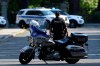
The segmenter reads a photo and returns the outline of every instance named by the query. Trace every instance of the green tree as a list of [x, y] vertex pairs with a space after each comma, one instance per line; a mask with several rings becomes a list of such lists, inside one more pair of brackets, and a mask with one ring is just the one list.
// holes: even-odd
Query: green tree
[[0, 6], [0, 16], [1, 14], [1, 4]]
[[26, 8], [28, 8], [28, 1], [30, 0], [17, 0], [18, 8], [18, 10]]
[[[59, 7], [59, 4], [63, 1], [65, 0], [30, 0], [29, 5], [30, 8], [35, 7]], [[66, 0], [66, 1], [67, 1], [68, 0]]]
[[98, 0], [98, 5], [96, 10], [99, 11], [100, 11], [100, 0]]
[[72, 14], [78, 14], [80, 10], [80, 0], [68, 0], [69, 4], [69, 13]]
[[9, 24], [15, 24], [16, 16], [16, 15], [18, 11], [18, 7], [17, 0], [9, 0], [8, 5], [7, 17], [8, 19]]
[[[55, 7], [59, 8], [61, 3], [64, 1], [69, 2], [69, 6], [68, 8], [69, 9], [65, 8], [70, 11], [67, 11], [71, 14], [80, 14], [81, 15], [86, 19], [90, 17], [89, 15], [97, 8], [98, 10], [100, 7], [99, 8], [100, 4], [100, 0], [27, 0], [29, 1], [28, 6], [29, 8], [40, 7]], [[18, 2], [19, 1], [23, 3], [23, 1], [27, 1], [26, 0], [20, 1], [22, 0], [9, 0], [8, 7], [8, 13], [12, 11], [12, 10], [16, 13], [17, 13], [19, 9], [18, 9], [20, 6]], [[24, 7], [23, 5], [22, 8]]]
[[91, 21], [100, 23], [100, 0], [98, 0], [97, 3], [97, 7], [96, 8], [92, 13], [90, 17], [90, 19]]
[[84, 16], [83, 17], [87, 20], [95, 9], [96, 9], [98, 4], [98, 0], [80, 0], [80, 14]]

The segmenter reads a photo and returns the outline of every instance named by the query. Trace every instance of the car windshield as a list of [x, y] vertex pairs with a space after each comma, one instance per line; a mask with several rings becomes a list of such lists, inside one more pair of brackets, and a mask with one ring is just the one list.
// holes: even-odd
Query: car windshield
[[18, 14], [19, 15], [23, 14], [25, 12], [23, 11], [19, 11]]
[[63, 11], [57, 10], [52, 10], [53, 14], [54, 13], [57, 11], [59, 11], [61, 15], [67, 15], [69, 14]]
[[51, 11], [47, 10], [43, 11], [42, 10], [43, 15], [53, 15], [55, 14]]

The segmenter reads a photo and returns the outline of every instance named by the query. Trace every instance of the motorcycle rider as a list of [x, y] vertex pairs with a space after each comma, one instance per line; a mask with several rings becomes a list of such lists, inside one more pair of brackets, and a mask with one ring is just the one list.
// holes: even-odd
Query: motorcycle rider
[[59, 17], [60, 16], [60, 12], [56, 11], [58, 12], [55, 12], [55, 16], [57, 16], [51, 21], [50, 28], [50, 34], [54, 33], [53, 34], [53, 40], [58, 40], [64, 38], [67, 33], [67, 37], [68, 35], [68, 34], [66, 26], [64, 19]]
[[[59, 40], [64, 38], [65, 36], [66, 38], [66, 34], [68, 37], [67, 27], [63, 18], [60, 17], [60, 12], [56, 11], [58, 12], [55, 12], [55, 16], [56, 16], [51, 22], [49, 28], [50, 26], [50, 32], [51, 36], [53, 32], [53, 40]], [[55, 45], [55, 48], [61, 49], [59, 50], [61, 59], [63, 59], [63, 54], [66, 52], [64, 50], [66, 49], [61, 47], [64, 47], [64, 45], [60, 45], [60, 47], [56, 47]], [[62, 53], [61, 54], [61, 52], [62, 52]]]

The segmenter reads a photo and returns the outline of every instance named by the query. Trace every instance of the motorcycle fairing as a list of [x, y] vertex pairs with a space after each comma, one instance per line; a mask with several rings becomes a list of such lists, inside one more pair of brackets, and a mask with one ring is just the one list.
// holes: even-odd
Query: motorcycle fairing
[[33, 26], [30, 26], [30, 27], [32, 30], [31, 36], [34, 37], [41, 36], [50, 37], [45, 33], [47, 32], [42, 32], [44, 31], [40, 30]]

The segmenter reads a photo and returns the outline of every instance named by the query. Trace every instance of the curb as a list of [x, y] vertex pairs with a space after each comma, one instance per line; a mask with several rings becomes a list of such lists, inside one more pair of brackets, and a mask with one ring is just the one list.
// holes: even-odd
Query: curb
[[22, 34], [28, 30], [24, 29], [23, 30], [19, 32], [15, 32], [10, 35], [14, 36], [17, 36], [21, 34]]
[[13, 37], [12, 35], [2, 35], [4, 36], [0, 36], [0, 42], [5, 40], [6, 39]]
[[[0, 35], [0, 42], [5, 40], [9, 38], [15, 37], [19, 35], [24, 33], [26, 30], [24, 29], [22, 30], [21, 30], [17, 32], [13, 32], [10, 34], [4, 35]], [[2, 30], [3, 30], [3, 29], [2, 28]]]
[[84, 24], [85, 25], [81, 27], [88, 28], [100, 28], [100, 23], [88, 23]]
[[92, 25], [96, 26], [100, 26], [100, 23], [86, 23], [85, 25], [90, 26], [94, 26]]

